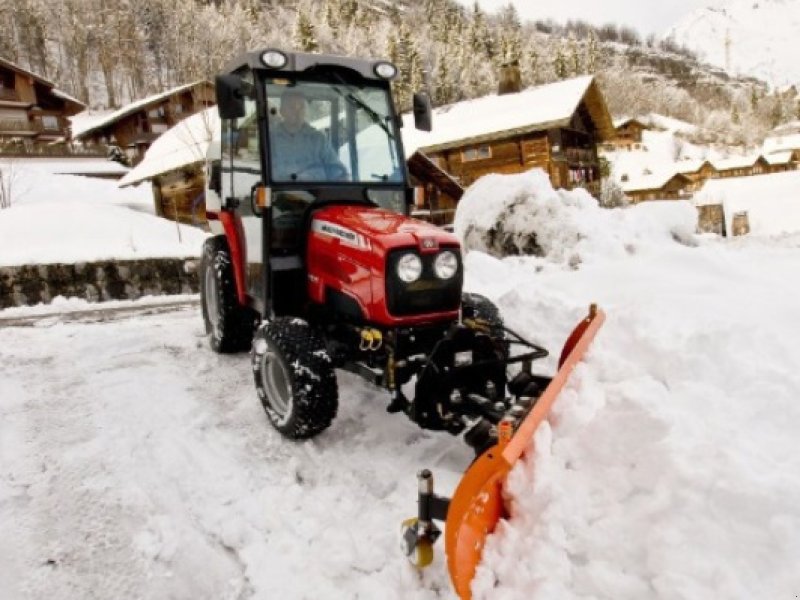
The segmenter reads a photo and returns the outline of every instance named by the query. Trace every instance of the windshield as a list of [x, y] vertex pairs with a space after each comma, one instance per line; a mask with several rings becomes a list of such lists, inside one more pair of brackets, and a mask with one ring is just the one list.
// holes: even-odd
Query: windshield
[[316, 182], [403, 183], [404, 167], [401, 163], [396, 130], [389, 103], [388, 90], [375, 86], [358, 86], [346, 83], [331, 83], [292, 81], [284, 79], [268, 79], [266, 83], [269, 121], [269, 136], [272, 180], [276, 182]]

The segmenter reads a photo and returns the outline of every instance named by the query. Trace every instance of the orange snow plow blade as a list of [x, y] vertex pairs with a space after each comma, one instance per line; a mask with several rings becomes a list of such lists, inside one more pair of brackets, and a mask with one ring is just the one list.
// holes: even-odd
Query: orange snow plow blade
[[506, 515], [502, 495], [502, 489], [509, 471], [528, 448], [538, 426], [545, 419], [575, 366], [583, 357], [605, 318], [604, 313], [593, 305], [588, 316], [577, 325], [564, 346], [557, 373], [515, 432], [500, 430], [498, 444], [481, 455], [466, 472], [450, 501], [445, 526], [445, 548], [450, 576], [455, 589], [461, 600], [471, 599], [471, 584], [481, 558], [486, 538], [495, 528], [500, 519]]

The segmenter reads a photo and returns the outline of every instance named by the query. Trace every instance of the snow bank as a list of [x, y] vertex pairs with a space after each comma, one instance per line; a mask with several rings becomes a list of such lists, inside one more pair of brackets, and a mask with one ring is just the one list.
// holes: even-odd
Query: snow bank
[[516, 175], [486, 175], [467, 189], [458, 206], [454, 222], [454, 231], [461, 239], [466, 250], [478, 250], [499, 257], [511, 255], [532, 255], [542, 257], [548, 262], [574, 267], [591, 257], [623, 256], [633, 254], [645, 246], [678, 240], [688, 244], [692, 241], [697, 221], [696, 209], [686, 202], [658, 202], [642, 204], [628, 209], [601, 209], [595, 199], [584, 190], [554, 190], [546, 173], [540, 168]]
[[199, 256], [202, 243], [208, 234], [194, 227], [180, 225], [180, 238], [176, 223], [118, 206], [110, 206], [95, 202], [72, 201], [63, 203], [38, 203], [24, 204], [0, 211], [0, 266], [12, 266], [28, 264], [69, 263], [110, 259], [175, 258]]
[[74, 201], [85, 202], [97, 202], [127, 207], [150, 213], [154, 212], [152, 191], [148, 185], [136, 189], [119, 190], [115, 180], [58, 174], [78, 170], [95, 172], [119, 172], [119, 165], [110, 161], [95, 159], [91, 161], [93, 165], [82, 159], [60, 159], [56, 160], [0, 158], [0, 169], [12, 186], [12, 206], [35, 203], [49, 203], [66, 204]]
[[796, 236], [779, 238], [702, 239], [695, 248], [666, 242], [656, 252], [626, 260], [589, 260], [579, 271], [537, 270], [536, 258], [514, 257], [500, 260], [474, 251], [467, 259], [468, 287], [495, 299], [510, 327], [557, 352], [590, 301], [598, 301], [609, 316], [587, 358], [555, 405], [553, 417], [535, 437], [535, 453], [513, 470], [506, 493], [512, 517], [490, 538], [473, 589], [476, 599], [578, 598], [621, 599], [793, 598], [800, 588], [800, 456], [796, 449], [796, 432], [800, 422], [799, 348], [785, 333], [800, 330], [800, 288], [794, 283], [800, 263]]
[[731, 233], [733, 216], [740, 212], [747, 212], [751, 235], [776, 235], [800, 231], [800, 171], [788, 171], [774, 174], [709, 180], [695, 196], [694, 200], [696, 204], [724, 204], [727, 231]]

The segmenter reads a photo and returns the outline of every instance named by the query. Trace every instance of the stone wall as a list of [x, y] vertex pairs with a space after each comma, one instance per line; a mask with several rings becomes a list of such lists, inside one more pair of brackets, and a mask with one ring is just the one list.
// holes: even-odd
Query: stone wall
[[146, 259], [126, 261], [104, 261], [88, 263], [66, 264], [31, 265], [11, 267], [0, 267], [0, 308], [48, 303], [56, 296], [77, 297], [93, 302], [136, 299], [142, 296], [198, 293], [197, 259]]

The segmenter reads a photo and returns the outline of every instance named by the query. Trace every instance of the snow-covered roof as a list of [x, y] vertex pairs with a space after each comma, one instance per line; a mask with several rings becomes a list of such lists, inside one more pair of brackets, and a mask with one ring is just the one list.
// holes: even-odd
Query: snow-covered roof
[[676, 172], [683, 174], [694, 173], [698, 171], [706, 164], [713, 166], [709, 160], [705, 159], [688, 159], [675, 162]]
[[633, 117], [625, 116], [618, 118], [614, 119], [612, 123], [614, 128], [618, 129], [623, 126], [630, 122], [636, 122], [646, 127], [648, 124], [646, 121], [638, 117]]
[[775, 135], [765, 138], [762, 148], [765, 154], [795, 149], [800, 149], [800, 133], [792, 133], [794, 134], [779, 135]]
[[73, 139], [78, 139], [92, 132], [107, 126], [132, 113], [149, 105], [160, 101], [173, 95], [207, 82], [206, 80], [199, 80], [194, 82], [173, 88], [164, 92], [149, 96], [131, 103], [109, 114], [104, 118], [91, 124], [88, 128], [77, 130], [73, 129], [72, 135]]
[[794, 150], [786, 150], [784, 151], [776, 152], [769, 154], [765, 155], [764, 158], [770, 165], [777, 165], [790, 163], [795, 152]]
[[628, 176], [628, 180], [619, 182], [621, 187], [625, 192], [631, 192], [647, 190], [657, 190], [662, 188], [670, 181], [676, 177], [684, 179], [688, 182], [689, 180], [686, 176], [671, 170], [664, 170], [656, 173], [646, 173], [636, 176]]
[[217, 107], [214, 106], [186, 118], [157, 138], [147, 151], [143, 160], [118, 182], [120, 187], [131, 185], [154, 177], [165, 172], [203, 161], [213, 138], [220, 129], [220, 124]]
[[697, 127], [691, 123], [656, 113], [650, 113], [639, 120], [654, 127], [677, 133], [684, 133], [689, 134], [697, 132]]
[[460, 102], [438, 108], [433, 111], [433, 131], [426, 132], [415, 129], [412, 114], [404, 115], [403, 140], [408, 157], [420, 149], [429, 152], [471, 143], [477, 143], [512, 135], [567, 125], [583, 99], [590, 93], [595, 95], [597, 110], [592, 116], [605, 139], [613, 136], [613, 126], [604, 102], [592, 76], [584, 76], [528, 89], [517, 93], [489, 96]]
[[751, 155], [747, 156], [732, 156], [722, 159], [714, 159], [710, 161], [715, 168], [720, 171], [741, 168], [746, 168], [751, 167], [762, 157], [759, 155]]

